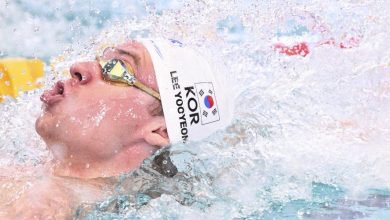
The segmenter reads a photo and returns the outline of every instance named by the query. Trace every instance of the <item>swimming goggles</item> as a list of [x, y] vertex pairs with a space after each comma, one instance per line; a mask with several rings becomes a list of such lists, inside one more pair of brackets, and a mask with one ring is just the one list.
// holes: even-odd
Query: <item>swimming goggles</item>
[[[161, 101], [160, 94], [144, 84], [138, 80], [135, 76], [133, 68], [126, 62], [119, 59], [115, 59], [105, 60], [100, 56], [96, 56], [96, 60], [98, 61], [102, 68], [103, 79], [107, 81], [115, 83], [126, 84], [130, 86], [133, 86], [143, 91]], [[108, 49], [113, 47], [109, 47], [104, 50]], [[121, 51], [125, 54], [126, 52]]]

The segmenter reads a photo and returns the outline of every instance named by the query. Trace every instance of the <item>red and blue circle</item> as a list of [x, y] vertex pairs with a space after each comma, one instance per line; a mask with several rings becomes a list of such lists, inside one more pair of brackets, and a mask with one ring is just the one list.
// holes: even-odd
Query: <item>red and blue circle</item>
[[205, 95], [204, 102], [205, 106], [208, 108], [212, 108], [214, 105], [214, 101], [212, 97], [213, 96], [208, 95], [206, 97]]

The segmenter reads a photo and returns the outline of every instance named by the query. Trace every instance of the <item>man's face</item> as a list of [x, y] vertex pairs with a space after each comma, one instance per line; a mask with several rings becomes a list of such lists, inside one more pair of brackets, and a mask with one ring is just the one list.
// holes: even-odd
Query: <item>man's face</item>
[[[145, 125], [156, 119], [150, 112], [150, 108], [158, 107], [159, 103], [155, 98], [134, 87], [114, 85], [102, 79], [102, 69], [97, 61], [85, 62], [75, 63], [70, 69], [71, 78], [63, 82], [57, 82], [52, 90], [45, 92], [41, 98], [44, 103], [44, 110], [36, 123], [36, 130], [42, 137], [52, 152], [55, 158], [67, 160], [82, 160], [86, 162], [92, 162], [105, 161], [119, 153], [127, 146], [135, 145], [143, 142], [145, 138]], [[106, 51], [103, 56], [104, 59], [120, 59], [128, 63], [133, 67], [137, 79], [157, 91], [157, 85], [151, 59], [146, 49], [142, 44], [133, 41], [116, 47], [119, 49]]]

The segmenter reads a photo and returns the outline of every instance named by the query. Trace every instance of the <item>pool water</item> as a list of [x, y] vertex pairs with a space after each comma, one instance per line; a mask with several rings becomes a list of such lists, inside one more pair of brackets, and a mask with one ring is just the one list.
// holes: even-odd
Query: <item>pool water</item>
[[[76, 219], [311, 219], [390, 219], [390, 116], [390, 78], [389, 5], [382, 1], [306, 1], [300, 0], [278, 1], [119, 1], [90, 1], [72, 0], [56, 3], [49, 1], [32, 2], [20, 0], [15, 2], [5, 1], [0, 10], [0, 57], [13, 56], [38, 57], [57, 65], [53, 72], [48, 68], [45, 80], [47, 85], [65, 75], [59, 73], [75, 60], [93, 57], [93, 51], [99, 44], [107, 42], [121, 42], [127, 38], [157, 36], [176, 39], [201, 48], [218, 62], [222, 62], [230, 69], [225, 75], [234, 79], [235, 118], [231, 126], [214, 134], [205, 140], [187, 145], [174, 145], [170, 147], [171, 158], [180, 173], [171, 179], [151, 172], [151, 159], [147, 160], [140, 169], [121, 176], [114, 195], [101, 202], [80, 205], [74, 215]], [[0, 104], [0, 165], [2, 170], [14, 165], [40, 166], [51, 156], [34, 130], [34, 122], [40, 111], [39, 94], [42, 90], [37, 90]]]

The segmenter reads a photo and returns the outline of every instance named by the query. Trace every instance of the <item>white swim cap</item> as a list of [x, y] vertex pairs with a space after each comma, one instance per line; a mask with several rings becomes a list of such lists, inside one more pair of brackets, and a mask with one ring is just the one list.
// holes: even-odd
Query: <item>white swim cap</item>
[[229, 91], [232, 87], [229, 83], [226, 72], [221, 72], [225, 68], [210, 65], [204, 57], [198, 52], [188, 47], [176, 40], [154, 39], [142, 39], [141, 41], [148, 50], [152, 59], [159, 89], [165, 119], [168, 133], [171, 143], [194, 141], [200, 140], [210, 135], [218, 129], [222, 129], [231, 123], [233, 111], [233, 97]]

